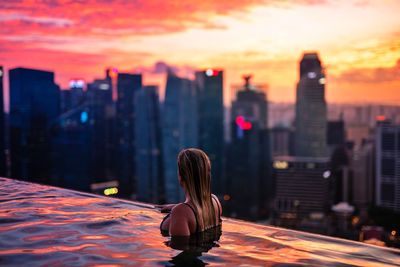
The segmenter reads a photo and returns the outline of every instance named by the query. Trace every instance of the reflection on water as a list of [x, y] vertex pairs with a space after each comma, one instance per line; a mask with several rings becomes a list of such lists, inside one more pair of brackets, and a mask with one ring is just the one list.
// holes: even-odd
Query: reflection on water
[[207, 252], [214, 247], [219, 247], [218, 242], [221, 236], [222, 232], [221, 226], [218, 226], [203, 232], [198, 233], [188, 237], [172, 237], [164, 243], [169, 247], [176, 250], [181, 250], [182, 252], [175, 256], [168, 262], [172, 264], [166, 266], [204, 266], [207, 264], [200, 259], [201, 255]]
[[160, 234], [159, 225], [163, 215], [153, 209], [151, 205], [95, 196], [83, 193], [0, 178], [0, 265], [28, 266], [88, 265], [107, 266], [182, 266], [183, 262], [199, 266], [262, 266], [283, 265], [362, 266], [387, 266], [400, 265], [400, 251], [388, 248], [382, 248], [355, 242], [254, 224], [237, 220], [225, 219], [222, 228], [222, 235], [187, 239], [171, 239]]

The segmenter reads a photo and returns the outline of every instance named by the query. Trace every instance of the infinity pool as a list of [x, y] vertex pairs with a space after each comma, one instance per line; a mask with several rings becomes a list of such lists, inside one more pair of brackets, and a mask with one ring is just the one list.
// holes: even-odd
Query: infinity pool
[[0, 178], [0, 266], [80, 266], [84, 265], [99, 266], [205, 266], [287, 266], [292, 265], [335, 266], [385, 266], [400, 265], [400, 251], [334, 238], [254, 224], [242, 221], [224, 218], [221, 237], [212, 240], [208, 240], [209, 244], [192, 242], [190, 246], [172, 246], [170, 238], [160, 234], [159, 223], [163, 216], [150, 205], [146, 204], [126, 201], [8, 179]]

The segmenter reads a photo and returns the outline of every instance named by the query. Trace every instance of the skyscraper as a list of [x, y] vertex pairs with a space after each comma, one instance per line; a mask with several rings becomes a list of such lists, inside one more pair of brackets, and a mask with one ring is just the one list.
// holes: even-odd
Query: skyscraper
[[223, 178], [222, 176], [224, 143], [223, 122], [223, 70], [208, 69], [204, 71], [199, 71], [195, 73], [195, 79], [197, 99], [198, 121], [198, 133], [199, 147], [207, 153], [210, 158], [212, 167], [212, 185], [213, 191], [220, 195], [223, 190]]
[[381, 123], [377, 126], [375, 139], [376, 145], [376, 205], [382, 207], [390, 209], [399, 212], [400, 210], [400, 125], [396, 125], [388, 123]]
[[300, 157], [283, 156], [274, 158], [273, 166], [276, 183], [275, 208], [276, 214], [276, 224], [287, 226], [299, 223], [304, 219], [310, 218], [310, 214], [319, 214], [323, 216], [330, 208], [329, 183], [330, 174], [328, 158], [310, 158]]
[[159, 107], [158, 86], [144, 86], [140, 91], [135, 94], [135, 105], [137, 114], [135, 118], [135, 168], [137, 180], [137, 199], [143, 201], [157, 203], [164, 201], [164, 197], [162, 169], [161, 133], [159, 114]]
[[181, 78], [172, 73], [168, 73], [167, 80], [164, 104], [162, 111], [163, 152], [164, 174], [166, 201], [169, 203], [176, 203], [184, 200], [184, 195], [182, 190], [179, 185], [177, 177], [177, 156], [182, 148], [197, 147], [197, 118], [196, 97], [194, 85], [193, 81]]
[[120, 192], [122, 196], [129, 198], [136, 188], [135, 181], [136, 183], [135, 172], [135, 162], [134, 158], [135, 152], [135, 120], [136, 116], [135, 109], [135, 94], [142, 88], [142, 75], [138, 74], [118, 73], [117, 86], [118, 91], [116, 120], [117, 130], [116, 136], [117, 150], [118, 151], [117, 156], [118, 160], [117, 165], [117, 176], [120, 182]]
[[59, 88], [54, 82], [54, 73], [52, 72], [22, 68], [17, 68], [9, 71], [10, 85], [10, 131], [11, 173], [11, 177], [44, 183], [51, 183], [51, 172], [52, 168], [51, 149], [52, 144], [51, 131], [53, 125], [59, 115]]
[[300, 78], [297, 86], [296, 101], [296, 111], [295, 126], [296, 130], [295, 141], [295, 152], [296, 156], [311, 157], [323, 157], [327, 156], [327, 144], [326, 136], [327, 120], [325, 96], [325, 78], [323, 69], [317, 53], [305, 53], [300, 63]]
[[271, 176], [269, 175], [270, 157], [269, 134], [267, 128], [267, 105], [266, 96], [264, 92], [258, 90], [250, 84], [250, 76], [246, 76], [244, 88], [237, 93], [236, 99], [232, 104], [231, 142], [228, 147], [227, 152], [227, 185], [230, 198], [228, 205], [230, 209], [229, 212], [232, 216], [248, 219], [259, 219], [261, 214], [261, 209], [269, 205], [263, 205], [267, 202], [272, 190]]
[[0, 177], [5, 177], [7, 174], [6, 164], [5, 149], [5, 131], [6, 127], [5, 126], [4, 113], [3, 84], [4, 71], [2, 66], [0, 66]]
[[112, 98], [112, 83], [110, 77], [106, 77], [105, 79], [97, 79], [88, 84], [88, 89], [87, 93], [88, 95], [87, 104], [90, 108], [91, 117], [90, 118], [91, 129], [92, 155], [91, 165], [93, 181], [96, 182], [100, 182], [107, 181], [113, 178], [111, 174], [112, 163], [114, 159], [113, 146], [114, 142], [113, 137], [115, 111], [115, 107]]

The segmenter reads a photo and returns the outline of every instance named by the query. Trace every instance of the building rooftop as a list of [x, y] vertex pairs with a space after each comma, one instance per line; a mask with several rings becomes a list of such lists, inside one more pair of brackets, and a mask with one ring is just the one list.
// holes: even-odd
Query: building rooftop
[[221, 236], [214, 240], [198, 239], [188, 245], [178, 246], [173, 244], [173, 240], [160, 234], [159, 224], [163, 216], [149, 204], [127, 201], [8, 179], [0, 178], [0, 262], [2, 266], [9, 265], [22, 266], [29, 262], [29, 266], [87, 265], [118, 266], [132, 265], [137, 266], [181, 266], [210, 264], [210, 266], [251, 266], [292, 265], [387, 266], [400, 264], [400, 251], [346, 240], [261, 225], [232, 219], [224, 218]]

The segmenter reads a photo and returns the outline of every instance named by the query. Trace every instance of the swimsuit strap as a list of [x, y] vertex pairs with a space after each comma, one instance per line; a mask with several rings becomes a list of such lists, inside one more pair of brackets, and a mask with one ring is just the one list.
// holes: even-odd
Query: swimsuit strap
[[195, 210], [194, 209], [190, 204], [183, 202], [183, 204], [187, 205], [192, 211], [194, 214], [196, 221], [196, 233], [200, 232], [199, 231], [199, 226]]
[[218, 210], [218, 214], [219, 222], [220, 225], [222, 221], [221, 217], [220, 213], [221, 215], [220, 209], [219, 202], [218, 204], [218, 199], [215, 198], [213, 194], [212, 197], [216, 202]]

